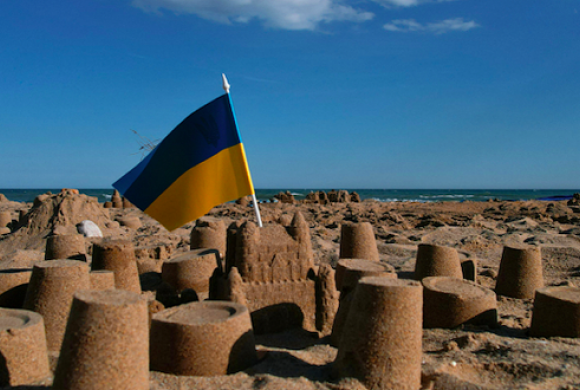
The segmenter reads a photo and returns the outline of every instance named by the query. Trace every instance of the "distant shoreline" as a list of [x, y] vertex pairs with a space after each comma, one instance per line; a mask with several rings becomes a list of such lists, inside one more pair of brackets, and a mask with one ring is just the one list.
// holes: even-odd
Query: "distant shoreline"
[[[447, 201], [461, 202], [468, 201], [483, 202], [496, 199], [503, 201], [549, 200], [553, 201], [569, 199], [575, 193], [580, 193], [580, 189], [545, 189], [539, 190], [521, 189], [517, 190], [509, 189], [345, 189], [350, 192], [356, 191], [363, 201], [369, 199], [385, 202], [419, 202], [423, 203]], [[10, 201], [25, 202], [32, 202], [35, 197], [48, 191], [59, 193], [62, 188], [15, 189], [0, 189], [0, 193], [4, 194]], [[275, 194], [288, 191], [294, 195], [297, 200], [303, 199], [312, 191], [328, 191], [332, 189], [283, 189], [256, 189], [256, 195], [260, 202], [266, 202], [274, 198]], [[96, 197], [100, 203], [110, 200], [114, 188], [101, 188], [85, 189], [79, 188], [80, 193]], [[564, 197], [558, 199], [551, 197]], [[339, 190], [344, 188], [335, 188]]]

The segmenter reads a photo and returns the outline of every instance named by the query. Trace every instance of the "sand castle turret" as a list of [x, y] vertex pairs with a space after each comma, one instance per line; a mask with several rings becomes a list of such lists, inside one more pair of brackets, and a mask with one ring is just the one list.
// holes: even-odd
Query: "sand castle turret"
[[151, 369], [178, 375], [201, 376], [213, 376], [230, 374], [246, 368], [254, 364], [257, 360], [254, 337], [250, 317], [247, 307], [237, 303], [221, 301], [205, 301], [192, 303], [168, 309], [153, 315], [151, 326]]
[[384, 389], [417, 390], [421, 386], [422, 340], [422, 286], [416, 281], [392, 279], [379, 276], [361, 278], [355, 290], [353, 300], [333, 368], [335, 375], [339, 377], [353, 377], [359, 379], [368, 389]]
[[138, 216], [125, 216], [123, 217], [118, 219], [118, 221], [121, 226], [136, 230], [142, 227], [142, 223]]
[[23, 307], [24, 301], [30, 278], [33, 270], [29, 268], [20, 268], [18, 269], [0, 269], [0, 307], [19, 309]]
[[115, 288], [115, 275], [113, 271], [105, 270], [94, 270], [89, 273], [90, 282], [92, 290], [107, 290]]
[[135, 207], [129, 200], [124, 197], [122, 199], [122, 204], [124, 209], [133, 208]]
[[114, 191], [111, 200], [113, 209], [114, 208], [123, 208], [123, 201], [121, 196], [118, 190], [115, 189]]
[[100, 243], [95, 243], [93, 247], [92, 264], [92, 270], [107, 270], [115, 272], [115, 285], [117, 289], [122, 289], [133, 292], [140, 293], [141, 289], [139, 279], [134, 247], [130, 241], [122, 240], [112, 240], [110, 241], [104, 241]]
[[47, 345], [48, 351], [58, 351], [61, 345], [73, 296], [76, 291], [90, 289], [89, 269], [86, 263], [75, 260], [49, 260], [34, 265], [24, 304], [24, 309], [36, 312], [43, 316], [46, 330]]
[[2, 211], [1, 213], [0, 211], [0, 228], [5, 227], [7, 227], [12, 221], [12, 216], [10, 212], [6, 211]]
[[393, 267], [387, 264], [369, 260], [359, 259], [341, 259], [338, 263], [336, 271], [336, 286], [340, 294], [338, 310], [334, 319], [330, 341], [332, 345], [338, 347], [353, 299], [353, 292], [361, 278], [371, 276], [380, 276], [388, 278], [396, 279], [397, 275]]
[[535, 295], [530, 335], [536, 337], [565, 337], [580, 338], [580, 288], [569, 286], [551, 286], [536, 290]]
[[223, 221], [214, 221], [198, 220], [193, 228], [192, 228], [190, 236], [190, 249], [193, 250], [203, 248], [212, 248], [218, 251], [221, 259], [225, 259], [227, 241], [226, 236], [226, 227]]
[[503, 250], [501, 261], [495, 288], [495, 292], [498, 294], [521, 299], [529, 299], [533, 298], [536, 290], [540, 288], [544, 287], [541, 247], [514, 248], [506, 246]]
[[202, 248], [187, 252], [163, 263], [162, 270], [162, 279], [171, 286], [177, 294], [186, 289], [193, 289], [197, 294], [209, 292], [209, 281], [216, 268], [222, 269], [221, 265], [219, 252], [215, 249], [206, 249]]
[[387, 276], [390, 277], [397, 278], [394, 267], [388, 264], [364, 259], [339, 259], [336, 269], [336, 288], [343, 294], [347, 294], [355, 288], [361, 278], [368, 276], [380, 276], [387, 273], [391, 275]]
[[456, 249], [432, 244], [419, 244], [417, 253], [415, 271], [415, 279], [419, 281], [426, 277], [435, 276], [447, 276], [461, 279], [463, 278], [463, 274], [460, 260]]
[[45, 253], [45, 260], [64, 259], [72, 259], [82, 261], [87, 261], [84, 235], [76, 234], [64, 234], [62, 235], [52, 235], [47, 238], [47, 241]]
[[149, 326], [147, 301], [137, 294], [122, 290], [92, 291], [78, 291], [74, 296], [64, 339], [54, 377], [53, 390], [92, 390], [115, 389], [149, 390]]
[[486, 325], [493, 326], [497, 325], [497, 305], [495, 292], [470, 281], [451, 277], [427, 277], [422, 280], [423, 288], [423, 323], [425, 328], [453, 328], [466, 323], [477, 325]]
[[344, 222], [341, 228], [340, 247], [339, 258], [358, 259], [363, 259], [375, 261], [380, 261], [375, 237], [372, 225], [368, 222], [353, 223], [349, 222]]
[[0, 356], [2, 356], [2, 369], [0, 369], [0, 386], [15, 386], [31, 384], [50, 375], [45, 332], [43, 319], [40, 314], [23, 310], [0, 309]]

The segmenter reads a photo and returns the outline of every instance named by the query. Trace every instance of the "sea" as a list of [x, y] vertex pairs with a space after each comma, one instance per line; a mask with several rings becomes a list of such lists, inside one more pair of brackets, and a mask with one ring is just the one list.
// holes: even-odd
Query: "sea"
[[[383, 202], [432, 202], [453, 201], [457, 202], [470, 201], [486, 201], [495, 199], [505, 201], [530, 200], [544, 200], [549, 201], [570, 199], [576, 193], [580, 193], [580, 189], [543, 189], [539, 190], [529, 189], [519, 189], [515, 190], [503, 189], [345, 189], [350, 192], [355, 191], [359, 194], [362, 200], [371, 199]], [[40, 188], [42, 189], [0, 189], [0, 193], [5, 195], [10, 201], [25, 202], [32, 202], [36, 196], [47, 192], [58, 193], [61, 189]], [[256, 189], [256, 196], [260, 202], [271, 202], [276, 194], [288, 191], [294, 195], [296, 199], [303, 199], [312, 191], [323, 191], [327, 192], [333, 189], [319, 189], [310, 188], [306, 189]], [[102, 203], [111, 199], [114, 190], [109, 188], [101, 189], [79, 189], [80, 193], [95, 197]]]

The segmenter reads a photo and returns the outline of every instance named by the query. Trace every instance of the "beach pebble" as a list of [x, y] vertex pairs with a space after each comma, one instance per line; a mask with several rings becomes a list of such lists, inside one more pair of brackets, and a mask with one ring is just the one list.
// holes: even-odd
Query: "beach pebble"
[[82, 234], [86, 237], [103, 237], [103, 235], [99, 227], [93, 222], [89, 220], [85, 220], [77, 224], [77, 229], [80, 234]]

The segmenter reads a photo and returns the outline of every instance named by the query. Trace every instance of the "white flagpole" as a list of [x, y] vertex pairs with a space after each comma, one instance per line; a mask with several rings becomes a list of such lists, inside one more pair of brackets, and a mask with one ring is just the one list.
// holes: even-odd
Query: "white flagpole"
[[[253, 200], [253, 204], [256, 215], [257, 220], [259, 228], [263, 227], [260, 213], [256, 196], [255, 195], [255, 191], [254, 189], [254, 193], [251, 195]], [[222, 76], [223, 88], [227, 95], [228, 93], [229, 95], [230, 86], [226, 77], [222, 72]]]

